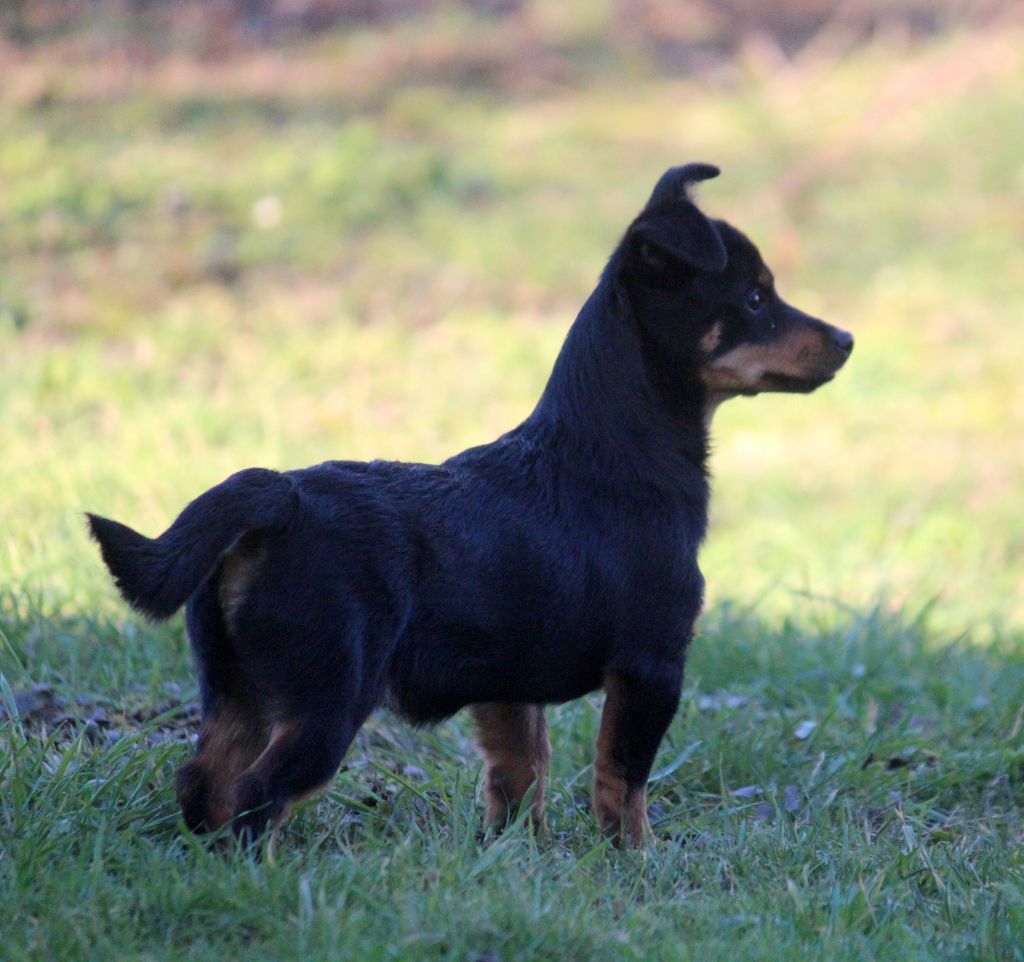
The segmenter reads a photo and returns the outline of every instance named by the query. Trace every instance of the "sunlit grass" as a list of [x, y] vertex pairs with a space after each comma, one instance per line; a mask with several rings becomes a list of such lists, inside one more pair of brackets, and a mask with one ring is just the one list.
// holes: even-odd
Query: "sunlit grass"
[[[201, 110], [146, 90], [122, 99], [28, 109], [10, 103], [0, 159], [5, 258], [0, 311], [3, 484], [12, 517], [0, 572], [15, 583], [51, 579], [56, 558], [95, 568], [73, 512], [95, 507], [156, 530], [197, 490], [244, 464], [295, 466], [332, 457], [393, 457], [434, 460], [503, 431], [528, 413], [567, 326], [620, 232], [663, 167], [695, 156], [721, 162], [725, 176], [704, 189], [705, 206], [743, 226], [763, 247], [790, 299], [857, 332], [858, 351], [838, 382], [811, 398], [765, 398], [728, 405], [717, 420], [715, 523], [704, 559], [714, 597], [752, 597], [777, 582], [776, 607], [797, 608], [791, 587], [863, 602], [941, 597], [951, 620], [991, 638], [990, 621], [1021, 624], [1022, 558], [1015, 511], [1024, 451], [1006, 440], [1024, 405], [1019, 377], [1024, 342], [1010, 333], [1024, 297], [1014, 279], [1024, 275], [1018, 206], [1024, 76], [984, 39], [964, 40], [961, 57], [987, 57], [996, 65], [940, 99], [913, 92], [870, 122], [916, 74], [875, 49], [841, 65], [774, 80], [757, 76], [727, 92], [691, 84], [650, 81], [503, 105], [450, 89], [401, 90], [374, 115], [355, 115], [342, 97], [317, 105], [286, 96], [260, 111], [224, 98]], [[819, 168], [794, 195], [784, 188], [811, 154]], [[947, 44], [919, 59], [956, 67]]]

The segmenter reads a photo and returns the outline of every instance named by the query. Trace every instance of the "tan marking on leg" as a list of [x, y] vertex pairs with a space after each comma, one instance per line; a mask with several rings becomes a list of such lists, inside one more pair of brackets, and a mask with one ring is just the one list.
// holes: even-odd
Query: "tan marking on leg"
[[[264, 801], [276, 805], [276, 787], [287, 769], [282, 768], [282, 756], [289, 757], [302, 731], [302, 722], [297, 719], [276, 722], [272, 725], [268, 742], [257, 758], [235, 779], [231, 794], [231, 817], [236, 819], [250, 811], [259, 811], [257, 807], [248, 808], [244, 796], [256, 788], [256, 794], [264, 796]], [[269, 828], [271, 841], [297, 805], [324, 787], [331, 780], [329, 775], [323, 781], [304, 790], [295, 792], [283, 800], [280, 812], [275, 816], [269, 817], [270, 823]]]
[[239, 704], [228, 703], [214, 712], [203, 724], [197, 754], [185, 767], [194, 777], [179, 780], [179, 801], [184, 809], [188, 801], [187, 793], [201, 791], [206, 795], [206, 828], [214, 832], [231, 819], [231, 796], [233, 783], [260, 755], [267, 744], [268, 734], [263, 720], [255, 709]]
[[[277, 722], [271, 727], [269, 738], [264, 741], [261, 752], [249, 759], [249, 764], [235, 773], [227, 786], [226, 797], [228, 814], [227, 821], [243, 813], [238, 810], [238, 790], [244, 779], [255, 777], [259, 778], [263, 775], [263, 771], [273, 759], [274, 752], [289, 741], [294, 735], [298, 727], [296, 723], [285, 723]], [[275, 826], [283, 822], [284, 814], [274, 822]]]
[[622, 685], [614, 674], [609, 674], [605, 681], [605, 701], [597, 742], [592, 797], [595, 816], [602, 831], [620, 845], [624, 844], [636, 848], [643, 847], [652, 834], [646, 810], [646, 785], [631, 786], [626, 782], [621, 764], [614, 759], [614, 744], [624, 700]]
[[543, 707], [537, 704], [492, 702], [472, 705], [470, 711], [477, 727], [478, 741], [486, 762], [485, 782], [486, 814], [487, 825], [500, 824], [507, 820], [511, 812], [524, 798], [531, 786], [535, 786], [530, 815], [534, 825], [540, 828], [543, 824], [545, 781], [551, 750]]

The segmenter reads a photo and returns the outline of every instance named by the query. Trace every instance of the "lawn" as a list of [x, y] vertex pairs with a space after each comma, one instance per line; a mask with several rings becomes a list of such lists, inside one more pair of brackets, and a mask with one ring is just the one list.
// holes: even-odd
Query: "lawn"
[[[1024, 443], [1024, 166], [1024, 33], [1006, 28], [905, 47], [883, 38], [849, 55], [779, 66], [752, 52], [702, 82], [603, 70], [587, 83], [512, 93], [424, 80], [356, 86], [343, 68], [377, 39], [365, 34], [223, 65], [165, 64], [147, 72], [33, 56], [0, 64], [0, 358], [0, 958], [5, 959], [616, 959], [1024, 959]], [[268, 861], [210, 851], [183, 832], [172, 793], [173, 770], [187, 755], [196, 694], [180, 617], [155, 628], [134, 617], [117, 597], [81, 524], [90, 509], [156, 534], [193, 495], [242, 466], [296, 467], [335, 457], [435, 460], [508, 429], [530, 412], [567, 328], [622, 230], [667, 165], [696, 159], [720, 163], [724, 176], [702, 187], [703, 206], [741, 226], [759, 243], [789, 300], [857, 333], [849, 369], [818, 395], [735, 400], [716, 416], [713, 523], [702, 560], [710, 594], [679, 714], [660, 752], [649, 793], [658, 841], [646, 854], [617, 851], [599, 837], [586, 806], [600, 696], [549, 709], [554, 749], [549, 834], [538, 840], [521, 828], [482, 845], [478, 760], [464, 719], [417, 732], [384, 713], [367, 725], [331, 789], [297, 813]]]

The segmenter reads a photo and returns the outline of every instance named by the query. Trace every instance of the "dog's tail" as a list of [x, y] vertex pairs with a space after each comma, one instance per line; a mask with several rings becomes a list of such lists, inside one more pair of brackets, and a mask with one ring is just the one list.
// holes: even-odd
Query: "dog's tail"
[[248, 530], [257, 527], [279, 527], [288, 522], [298, 502], [298, 491], [289, 476], [271, 470], [254, 468], [238, 472], [198, 497], [187, 506], [167, 531], [155, 539], [148, 538], [118, 522], [91, 514], [87, 516], [92, 537], [99, 543], [103, 559], [123, 597], [137, 610], [155, 621], [169, 618], [209, 578], [223, 554]]

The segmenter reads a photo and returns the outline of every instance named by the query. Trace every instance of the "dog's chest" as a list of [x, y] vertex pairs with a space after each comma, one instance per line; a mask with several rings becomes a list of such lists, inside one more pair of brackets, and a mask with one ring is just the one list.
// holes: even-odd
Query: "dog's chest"
[[647, 541], [623, 547], [614, 543], [602, 546], [588, 592], [602, 620], [623, 628], [630, 626], [657, 633], [688, 631], [700, 610], [703, 592], [703, 580], [697, 562], [697, 546], [686, 537], [651, 537]]

